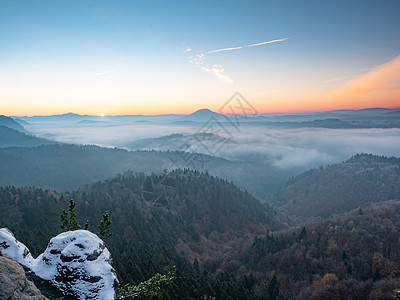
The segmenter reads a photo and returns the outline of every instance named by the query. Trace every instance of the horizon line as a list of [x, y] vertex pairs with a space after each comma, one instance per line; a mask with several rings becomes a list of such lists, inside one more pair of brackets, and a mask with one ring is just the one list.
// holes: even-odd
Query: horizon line
[[[8, 117], [16, 118], [29, 117], [45, 117], [58, 116], [73, 115], [85, 117], [85, 116], [90, 117], [111, 117], [134, 116], [170, 116], [174, 115], [179, 116], [183, 116], [192, 114], [202, 110], [209, 110], [210, 112], [219, 113], [207, 108], [201, 108], [203, 109], [198, 109], [189, 113], [171, 113], [149, 114], [81, 114], [69, 111], [70, 112], [63, 113], [43, 115], [39, 114], [27, 115], [8, 115]], [[330, 110], [315, 110], [295, 111], [291, 111], [269, 112], [265, 111], [254, 114], [249, 114], [249, 115], [272, 114], [300, 114], [319, 113], [328, 112], [351, 111], [358, 111], [374, 109], [384, 109], [393, 110], [400, 109], [400, 106], [396, 107], [377, 107], [355, 108], [332, 109]], [[239, 115], [237, 114], [224, 114], [227, 115]]]

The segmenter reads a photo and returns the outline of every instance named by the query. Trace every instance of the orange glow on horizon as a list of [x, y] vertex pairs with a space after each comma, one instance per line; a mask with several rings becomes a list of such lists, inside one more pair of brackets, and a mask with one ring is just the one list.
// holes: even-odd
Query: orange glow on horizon
[[[40, 100], [40, 96], [33, 97], [29, 100], [22, 94], [17, 94], [14, 89], [12, 93], [3, 95], [3, 101], [0, 114], [15, 116], [54, 115], [71, 112], [82, 115], [90, 115], [101, 116], [102, 114], [111, 116], [120, 115], [155, 115], [178, 114], [189, 114], [206, 107], [216, 113], [224, 103], [233, 90], [228, 89], [205, 91], [194, 96], [185, 91], [175, 92], [171, 89], [167, 94], [144, 96], [136, 95], [131, 96], [122, 94], [122, 96], [115, 95], [114, 97], [127, 99], [122, 101], [114, 100], [108, 94], [97, 101], [95, 96], [88, 93], [81, 96], [92, 100], [84, 101], [74, 95], [80, 93], [78, 88], [68, 97], [64, 95], [63, 101]], [[260, 113], [307, 113], [347, 109], [352, 110], [371, 108], [400, 108], [400, 55], [390, 61], [374, 68], [365, 74], [352, 79], [334, 91], [328, 91], [316, 88], [298, 87], [292, 87], [294, 91], [273, 94], [273, 97], [259, 94], [251, 89], [243, 90], [243, 95], [256, 109]], [[112, 89], [107, 93], [112, 94]]]
[[[34, 113], [21, 113], [17, 114], [9, 113], [9, 114], [2, 112], [2, 114], [9, 116], [21, 117], [26, 116], [28, 117], [33, 116], [39, 116], [60, 115], [70, 113], [81, 115], [99, 116], [99, 117], [127, 115], [146, 115], [150, 116], [174, 114], [181, 115], [187, 115], [205, 107], [199, 107], [199, 108], [180, 110], [172, 110], [174, 109], [152, 111], [150, 112], [146, 110], [122, 110], [120, 111], [116, 110], [111, 112], [111, 110], [83, 110], [79, 109], [73, 110], [50, 110], [46, 112]], [[400, 109], [400, 105], [397, 105], [390, 106], [383, 106], [379, 105], [373, 106], [356, 106], [356, 105], [345, 107], [333, 107], [328, 109], [318, 108], [310, 106], [304, 107], [298, 106], [294, 106], [283, 108], [279, 107], [257, 108], [257, 114], [280, 114], [313, 113], [338, 110], [356, 110], [372, 108], [377, 108]], [[218, 112], [218, 109], [209, 108], [211, 111]]]
[[341, 109], [349, 107], [359, 108], [370, 107], [383, 107], [392, 108], [399, 107], [400, 101], [400, 55], [390, 61], [384, 64], [374, 68], [367, 73], [356, 78], [350, 80], [344, 85], [326, 96], [327, 103], [327, 107], [331, 109]]

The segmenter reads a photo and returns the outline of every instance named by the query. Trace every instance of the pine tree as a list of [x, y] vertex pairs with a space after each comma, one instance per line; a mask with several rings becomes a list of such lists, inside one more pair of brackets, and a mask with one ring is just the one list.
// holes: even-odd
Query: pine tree
[[279, 288], [279, 284], [275, 275], [274, 275], [270, 282], [269, 283], [267, 289], [267, 293], [268, 299], [273, 300], [277, 299], [279, 296], [280, 292]]
[[76, 218], [76, 214], [75, 210], [76, 204], [73, 199], [70, 199], [69, 207], [68, 212], [64, 209], [63, 211], [60, 218], [61, 218], [61, 222], [60, 226], [61, 232], [71, 231], [80, 229], [81, 227], [78, 222]]
[[67, 211], [64, 209], [61, 215], [61, 222], [60, 227], [61, 231], [59, 232], [64, 232], [69, 230], [69, 220]]
[[77, 230], [81, 228], [81, 227], [78, 222], [76, 218], [77, 216], [75, 210], [76, 204], [74, 200], [72, 199], [70, 199], [69, 210], [69, 230]]
[[106, 211], [103, 215], [103, 217], [98, 226], [99, 230], [100, 230], [97, 234], [103, 241], [107, 238], [112, 236], [113, 234], [110, 230], [111, 223], [112, 223], [109, 217], [109, 213]]
[[85, 224], [83, 229], [86, 230], [88, 230], [90, 223], [89, 225], [89, 220], [86, 220]]

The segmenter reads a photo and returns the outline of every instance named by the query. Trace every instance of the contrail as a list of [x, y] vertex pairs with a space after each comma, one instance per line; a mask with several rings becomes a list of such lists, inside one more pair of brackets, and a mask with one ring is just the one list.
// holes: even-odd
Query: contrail
[[233, 47], [220, 49], [214, 50], [209, 51], [203, 54], [201, 54], [201, 58], [208, 54], [213, 53], [225, 51], [228, 51], [241, 49], [245, 47], [252, 47], [259, 46], [267, 44], [269, 44], [277, 42], [281, 42], [286, 40], [289, 38], [281, 38], [283, 39], [278, 39], [264, 42], [253, 44], [245, 46]]
[[251, 47], [263, 45], [277, 42], [281, 42], [286, 40], [289, 38], [282, 38], [284, 39], [280, 39], [268, 41], [254, 44], [248, 45], [247, 46], [247, 47]]
[[[204, 62], [205, 57], [209, 54], [213, 53], [226, 51], [237, 50], [247, 47], [252, 47], [264, 45], [279, 42], [285, 41], [289, 38], [281, 38], [283, 39], [278, 39], [249, 45], [245, 46], [232, 47], [213, 50], [193, 56], [190, 56], [190, 62], [200, 67], [202, 70], [214, 75], [221, 81], [227, 83], [232, 84], [233, 82], [232, 78], [228, 75], [224, 73], [224, 69], [222, 65], [214, 65], [208, 68]], [[190, 48], [186, 47], [188, 48], [183, 52], [187, 53]]]
[[242, 47], [230, 47], [232, 48], [227, 48], [214, 50], [206, 52], [205, 54], [215, 53], [216, 52], [227, 51], [239, 49], [244, 48]]

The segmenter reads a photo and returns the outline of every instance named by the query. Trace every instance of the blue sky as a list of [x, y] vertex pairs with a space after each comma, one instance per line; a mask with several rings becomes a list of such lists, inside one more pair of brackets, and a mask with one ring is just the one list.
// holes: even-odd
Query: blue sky
[[[374, 97], [369, 94], [357, 101], [346, 93], [347, 98], [332, 100], [329, 95], [363, 77], [395, 59], [400, 53], [400, 1], [181, 1], [11, 1], [1, 0], [0, 5], [0, 98], [5, 114], [16, 115], [50, 114], [70, 111], [93, 114], [117, 114], [189, 112], [205, 107], [217, 110], [235, 91], [239, 91], [261, 111], [305, 111], [342, 108], [358, 108], [376, 106], [394, 107], [399, 95], [399, 80], [396, 63], [391, 63], [391, 78], [381, 74], [377, 81], [385, 81], [374, 89]], [[213, 50], [243, 47], [239, 49], [209, 53], [199, 60], [198, 56]], [[285, 40], [253, 47], [247, 45], [288, 38]], [[397, 86], [395, 94], [385, 98], [388, 92], [378, 90], [389, 87], [391, 91]]]

